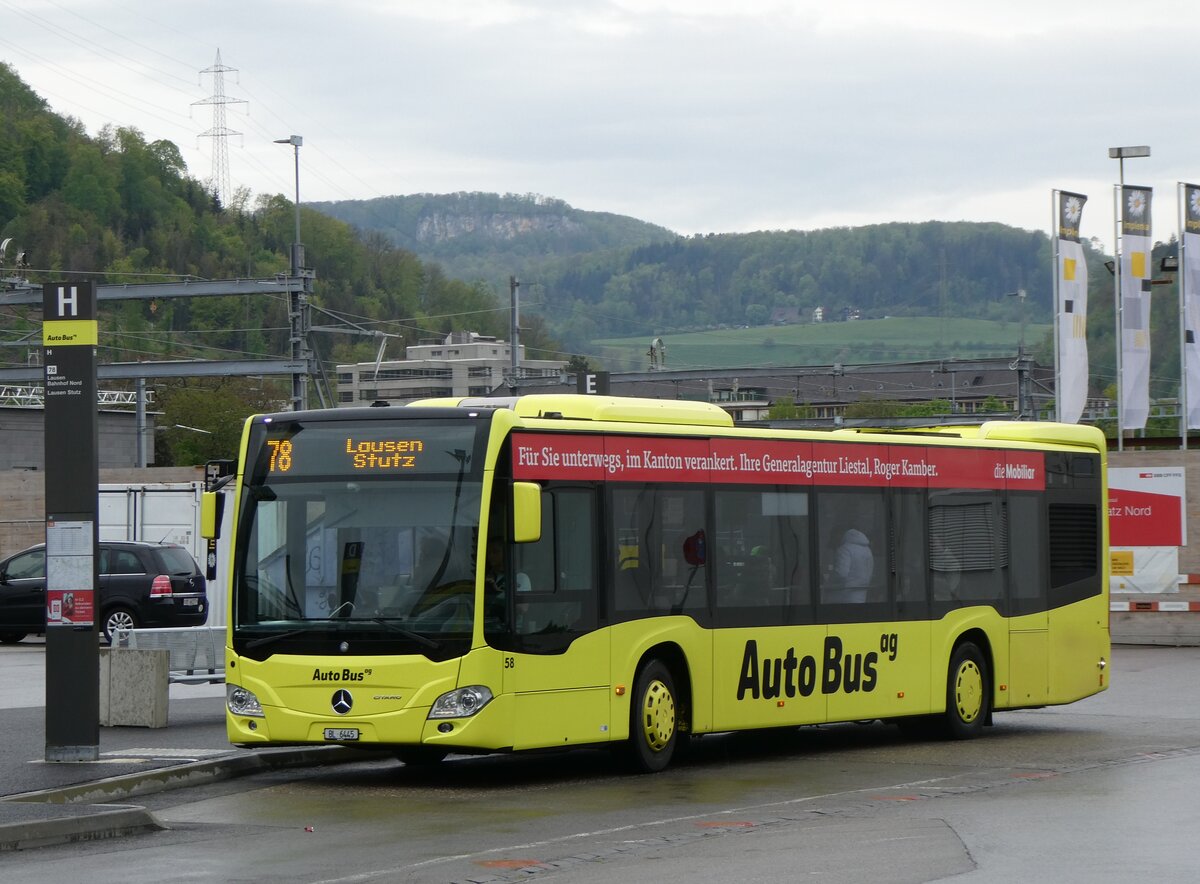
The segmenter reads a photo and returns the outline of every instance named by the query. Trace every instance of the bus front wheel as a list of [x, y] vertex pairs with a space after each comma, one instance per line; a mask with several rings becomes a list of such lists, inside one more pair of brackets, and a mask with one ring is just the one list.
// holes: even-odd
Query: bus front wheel
[[944, 719], [946, 737], [957, 740], [973, 738], [979, 735], [990, 714], [991, 696], [989, 675], [985, 656], [976, 644], [968, 641], [957, 646], [951, 657], [948, 673], [945, 720]]
[[661, 771], [669, 765], [679, 739], [677, 714], [678, 703], [671, 671], [659, 660], [650, 660], [638, 673], [631, 702], [630, 743], [630, 759], [636, 772], [651, 773]]

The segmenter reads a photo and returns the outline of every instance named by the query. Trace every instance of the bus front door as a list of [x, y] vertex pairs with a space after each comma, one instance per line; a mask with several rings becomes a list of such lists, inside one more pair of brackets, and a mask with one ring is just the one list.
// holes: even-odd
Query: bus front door
[[504, 657], [504, 691], [515, 698], [514, 749], [561, 747], [607, 742], [610, 732], [609, 639], [607, 632], [592, 632], [575, 638], [561, 653], [507, 653]]

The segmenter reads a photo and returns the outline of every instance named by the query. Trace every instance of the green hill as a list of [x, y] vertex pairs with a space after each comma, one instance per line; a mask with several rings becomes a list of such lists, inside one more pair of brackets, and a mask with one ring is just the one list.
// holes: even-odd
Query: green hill
[[[952, 319], [892, 317], [882, 319], [741, 328], [663, 335], [667, 369], [761, 367], [843, 363], [900, 362], [944, 358], [977, 358], [1016, 355], [1020, 339], [1020, 323], [958, 318]], [[593, 342], [594, 357], [612, 370], [639, 371], [648, 369], [650, 338], [610, 338]], [[1025, 328], [1026, 347], [1038, 342], [1041, 351], [1048, 349], [1051, 326], [1038, 324]]]
[[[943, 317], [947, 320], [985, 320], [1016, 325], [1024, 318], [1031, 323], [1048, 323], [1051, 314], [1050, 243], [1047, 235], [994, 223], [898, 223], [809, 231], [776, 231], [684, 237], [634, 219], [579, 211], [558, 200], [536, 197], [472, 193], [399, 197], [312, 205], [442, 266], [447, 274], [483, 282], [503, 301], [512, 275], [522, 280], [522, 318], [537, 317], [566, 352], [604, 359], [599, 342], [612, 338], [647, 339], [723, 328], [804, 322], [820, 307], [827, 318], [854, 315], [866, 320], [886, 317]], [[951, 331], [919, 322], [904, 347], [890, 346], [886, 330], [874, 352], [943, 352], [946, 346], [972, 343], [945, 355], [966, 355], [991, 349], [995, 335], [973, 328]], [[823, 361], [812, 347], [784, 348], [778, 333], [772, 335], [779, 360]], [[1006, 295], [1020, 289], [1029, 294], [1023, 303]]]

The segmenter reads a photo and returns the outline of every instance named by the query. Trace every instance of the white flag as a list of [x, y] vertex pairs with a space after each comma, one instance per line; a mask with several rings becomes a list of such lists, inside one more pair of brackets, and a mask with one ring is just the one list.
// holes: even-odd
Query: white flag
[[1123, 429], [1143, 429], [1149, 416], [1151, 274], [1151, 207], [1152, 189], [1126, 184], [1121, 195], [1122, 254], [1120, 259], [1122, 376], [1121, 380]]
[[1057, 416], [1060, 421], [1074, 424], [1080, 420], [1086, 403], [1088, 388], [1088, 355], [1086, 334], [1088, 273], [1079, 234], [1080, 218], [1087, 196], [1059, 190], [1057, 205], [1056, 269], [1057, 281], [1056, 327], [1058, 366], [1057, 392]]

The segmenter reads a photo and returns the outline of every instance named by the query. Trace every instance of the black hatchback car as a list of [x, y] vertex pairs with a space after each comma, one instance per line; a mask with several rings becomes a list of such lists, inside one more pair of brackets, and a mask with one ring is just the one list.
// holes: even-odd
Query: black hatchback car
[[[110, 642], [113, 630], [120, 628], [197, 626], [205, 623], [208, 613], [207, 584], [194, 559], [185, 547], [175, 544], [125, 541], [99, 541], [99, 577], [96, 612], [105, 639]], [[0, 643], [20, 642], [27, 634], [44, 633], [46, 628], [46, 565], [45, 544], [40, 544], [15, 554], [0, 563]]]

